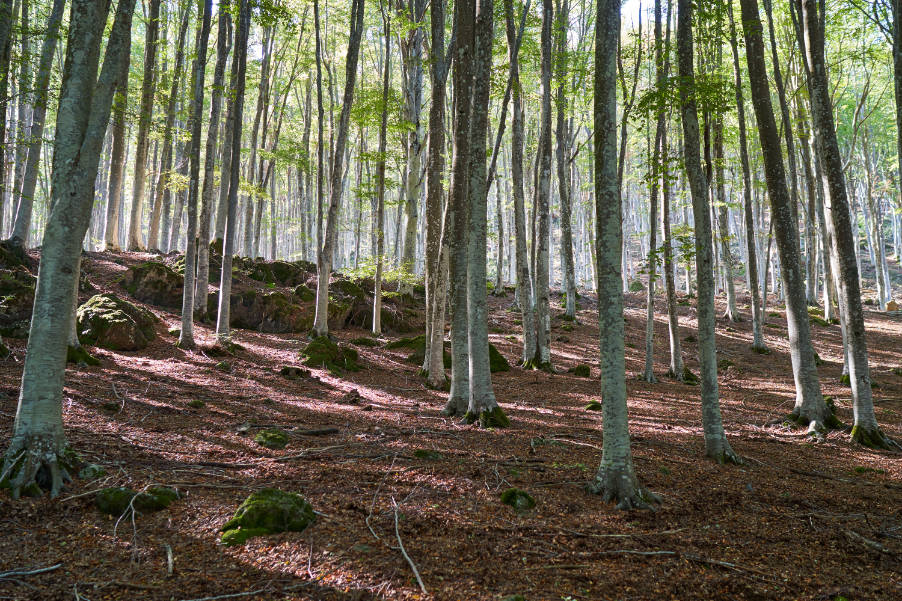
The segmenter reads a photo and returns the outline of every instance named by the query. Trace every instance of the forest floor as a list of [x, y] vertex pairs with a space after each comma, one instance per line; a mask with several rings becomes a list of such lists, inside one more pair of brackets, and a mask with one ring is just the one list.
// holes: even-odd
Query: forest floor
[[[627, 370], [632, 446], [638, 479], [663, 499], [657, 511], [621, 512], [585, 490], [601, 458], [602, 415], [584, 407], [599, 396], [598, 333], [594, 299], [584, 296], [574, 329], [566, 332], [557, 296], [552, 321], [552, 360], [563, 373], [513, 370], [493, 375], [494, 393], [511, 420], [510, 429], [479, 429], [441, 415], [445, 394], [425, 388], [405, 349], [359, 348], [364, 370], [337, 376], [315, 369], [312, 377], [289, 381], [278, 375], [281, 365], [297, 365], [303, 337], [236, 330], [233, 337], [241, 344], [227, 374], [213, 367], [222, 358], [176, 348], [166, 328], [179, 325], [177, 314], [150, 308], [163, 319], [149, 348], [133, 353], [96, 350], [102, 366], [69, 368], [63, 406], [68, 440], [86, 460], [106, 466], [107, 477], [71, 483], [58, 499], [0, 497], [0, 599], [186, 599], [207, 598], [345, 600], [394, 599], [490, 600], [521, 593], [528, 601], [708, 599], [893, 600], [902, 597], [902, 454], [872, 451], [850, 444], [847, 432], [833, 431], [820, 443], [779, 421], [792, 408], [794, 393], [783, 309], [770, 307], [765, 333], [771, 355], [752, 353], [750, 323], [717, 322], [721, 403], [730, 445], [747, 460], [743, 466], [719, 466], [703, 458], [699, 389], [667, 378], [668, 338], [661, 297], [655, 332], [656, 385], [640, 381], [644, 352], [644, 294], [627, 294]], [[244, 547], [222, 547], [219, 529], [250, 492], [268, 486], [301, 493], [320, 514], [307, 531], [250, 539]], [[902, 315], [866, 312], [877, 417], [887, 434], [902, 440], [902, 377], [891, 370], [902, 366]], [[94, 490], [123, 485], [139, 490], [153, 484], [170, 485], [185, 493], [169, 509], [117, 522], [94, 509]], [[840, 327], [812, 325], [824, 394], [834, 396], [841, 421], [853, 421], [849, 389], [839, 384], [842, 358]], [[14, 354], [0, 365], [0, 441], [10, 440], [25, 349], [23, 340], [6, 340]], [[490, 297], [490, 339], [513, 365], [520, 354], [518, 317], [507, 298]], [[270, 451], [252, 442], [256, 426], [303, 430], [336, 428], [333, 434], [311, 436], [295, 433], [284, 451]], [[694, 308], [681, 298], [680, 329], [687, 366], [697, 374]], [[110, 289], [118, 267], [107, 254], [92, 254], [87, 260], [99, 289]], [[500, 502], [500, 493], [513, 486], [530, 492], [538, 505], [520, 514]], [[429, 592], [424, 596], [398, 546], [399, 537]], [[57, 570], [13, 578], [1, 572], [58, 565]], [[592, 365], [590, 379], [565, 372], [578, 363]], [[213, 344], [213, 330], [206, 324], [197, 329], [199, 343]], [[343, 342], [367, 334], [353, 329], [333, 332]], [[362, 398], [356, 405], [341, 403], [345, 394], [356, 389]], [[418, 448], [438, 451], [433, 460], [416, 456]]]

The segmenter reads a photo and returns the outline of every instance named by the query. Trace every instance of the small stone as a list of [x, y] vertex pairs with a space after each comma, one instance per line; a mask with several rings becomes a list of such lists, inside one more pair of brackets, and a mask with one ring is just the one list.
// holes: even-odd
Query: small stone
[[88, 464], [81, 469], [78, 473], [79, 478], [87, 480], [93, 480], [105, 476], [107, 472], [102, 466], [95, 464]]
[[353, 389], [343, 395], [339, 402], [342, 404], [348, 404], [355, 405], [359, 403], [361, 399], [361, 395], [357, 389]]
[[514, 488], [509, 488], [502, 493], [500, 498], [503, 503], [510, 506], [519, 512], [525, 511], [533, 508], [537, 505], [535, 500], [528, 492]]
[[285, 448], [289, 440], [289, 435], [283, 430], [277, 428], [263, 429], [254, 437], [254, 441], [258, 444], [269, 449], [278, 450]]
[[98, 509], [106, 514], [118, 517], [133, 509], [139, 513], [148, 513], [166, 508], [181, 495], [175, 490], [167, 487], [156, 486], [148, 488], [146, 491], [138, 492], [126, 487], [116, 487], [104, 489], [98, 492], [95, 498], [95, 503]]
[[253, 493], [241, 504], [232, 518], [222, 526], [222, 544], [227, 545], [241, 545], [249, 538], [287, 531], [301, 532], [315, 520], [315, 514], [311, 505], [298, 494], [275, 489], [263, 489]]
[[188, 406], [195, 409], [199, 409], [204, 407], [206, 403], [202, 400], [198, 399], [194, 399], [188, 402]]

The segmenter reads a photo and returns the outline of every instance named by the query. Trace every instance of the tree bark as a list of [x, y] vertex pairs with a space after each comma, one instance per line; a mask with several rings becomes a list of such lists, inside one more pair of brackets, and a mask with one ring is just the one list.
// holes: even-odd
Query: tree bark
[[379, 133], [378, 150], [378, 157], [376, 169], [376, 211], [374, 216], [376, 233], [376, 246], [374, 250], [376, 263], [373, 306], [372, 331], [374, 335], [381, 335], [382, 283], [384, 244], [384, 204], [386, 160], [386, 142], [388, 114], [388, 100], [391, 72], [391, 10], [383, 10], [383, 17], [385, 32], [385, 50], [382, 95], [383, 102]]
[[157, 42], [159, 32], [160, 10], [161, 0], [150, 0], [145, 35], [144, 69], [135, 152], [135, 164], [133, 178], [132, 202], [127, 242], [127, 249], [133, 251], [142, 249], [144, 245], [141, 228], [145, 186], [147, 157], [149, 144], [149, 133], [153, 110], [155, 85]]
[[557, 73], [556, 106], [557, 110], [556, 131], [557, 142], [556, 149], [558, 188], [560, 200], [560, 224], [561, 268], [566, 296], [565, 315], [570, 318], [575, 318], [577, 296], [575, 278], [571, 221], [572, 217], [571, 202], [570, 161], [570, 131], [568, 126], [567, 111], [566, 85], [568, 76], [567, 35], [569, 28], [569, 0], [559, 0], [555, 41], [557, 48]]
[[719, 463], [731, 462], [738, 463], [742, 460], [733, 452], [725, 436], [719, 402], [715, 337], [714, 281], [713, 274], [713, 247], [710, 212], [707, 200], [707, 181], [701, 163], [694, 67], [693, 36], [692, 28], [693, 8], [691, 0], [678, 0], [677, 48], [679, 77], [682, 81], [679, 88], [683, 133], [685, 170], [691, 193], [695, 232], [695, 243], [698, 292], [697, 320], [702, 406], [702, 419], [705, 441], [706, 455]]
[[595, 237], [599, 298], [605, 298], [606, 302], [598, 304], [601, 370], [601, 390], [603, 397], [603, 439], [602, 458], [596, 475], [589, 485], [589, 491], [601, 495], [605, 502], [614, 501], [619, 509], [645, 508], [658, 499], [640, 486], [633, 465], [629, 437], [625, 374], [624, 318], [621, 263], [622, 243], [622, 211], [617, 163], [617, 111], [616, 100], [617, 78], [616, 54], [620, 32], [620, 0], [599, 0], [596, 18], [595, 73], [594, 84], [595, 192], [595, 210], [596, 214]]
[[868, 362], [868, 356], [855, 250], [855, 238], [850, 217], [842, 163], [836, 136], [824, 55], [824, 16], [818, 9], [816, 0], [792, 0], [799, 22], [799, 42], [806, 65], [816, 144], [824, 175], [826, 192], [825, 203], [827, 226], [832, 232], [832, 255], [839, 272], [840, 294], [840, 310], [848, 351], [849, 376], [852, 391], [854, 422], [851, 439], [866, 446], [886, 448], [894, 444], [880, 429], [874, 412]]
[[313, 328], [316, 336], [326, 336], [328, 332], [328, 294], [338, 221], [338, 213], [340, 208], [343, 185], [343, 164], [351, 107], [353, 102], [360, 43], [363, 31], [364, 0], [353, 0], [351, 12], [349, 39], [346, 62], [345, 86], [335, 148], [332, 157], [329, 210], [318, 265], [318, 281], [316, 297], [316, 310]]
[[50, 495], [56, 497], [67, 477], [64, 454], [66, 443], [62, 420], [62, 398], [66, 360], [66, 349], [73, 312], [82, 240], [88, 228], [94, 196], [94, 183], [121, 62], [130, 50], [133, 0], [123, 0], [119, 3], [112, 28], [108, 36], [103, 66], [98, 77], [98, 65], [109, 4], [103, 0], [74, 0], [72, 5], [64, 76], [60, 94], [55, 133], [50, 217], [46, 226], [19, 401], [10, 445], [4, 457], [3, 473], [15, 474], [10, 480], [12, 496], [16, 499], [24, 489], [33, 485], [38, 471], [44, 467], [50, 474]]
[[[43, 144], [43, 136], [48, 99], [48, 91], [54, 54], [56, 50], [57, 40], [66, 0], [54, 0], [47, 23], [35, 83], [36, 93], [34, 97], [32, 122], [29, 136], [27, 156], [24, 175], [19, 197], [11, 238], [25, 245], [31, 228], [33, 201], [39, 169], [39, 165]], [[120, 151], [118, 167], [118, 185], [121, 185], [121, 153]], [[125, 59], [122, 72], [127, 73], [129, 59]], [[119, 135], [116, 139], [119, 143], [121, 151], [124, 142]], [[118, 123], [119, 112], [117, 109], [115, 127]], [[123, 127], [117, 130], [124, 135], [124, 122]], [[111, 186], [115, 175], [110, 173]], [[114, 158], [117, 149], [114, 142]], [[117, 167], [114, 160], [113, 169]]]

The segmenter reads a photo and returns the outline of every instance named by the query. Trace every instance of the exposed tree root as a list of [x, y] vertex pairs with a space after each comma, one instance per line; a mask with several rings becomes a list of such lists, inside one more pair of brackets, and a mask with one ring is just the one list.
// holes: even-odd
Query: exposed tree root
[[468, 406], [469, 402], [467, 396], [450, 396], [441, 414], [447, 417], [464, 416], [467, 414]]
[[13, 498], [17, 499], [23, 494], [30, 496], [39, 496], [42, 490], [49, 490], [51, 498], [57, 497], [64, 484], [71, 481], [70, 471], [77, 467], [77, 456], [65, 448], [64, 438], [45, 435], [26, 435], [14, 437], [5, 455], [0, 478], [0, 487], [9, 487]]
[[744, 463], [740, 455], [734, 452], [725, 437], [726, 436], [722, 436], [718, 439], [713, 441], [706, 441], [706, 456], [712, 459], [721, 465], [729, 464], [740, 465]]
[[592, 481], [587, 484], [587, 489], [590, 493], [600, 495], [604, 502], [615, 502], [618, 510], [631, 510], [638, 509], [655, 511], [654, 505], [661, 502], [660, 497], [639, 486], [634, 475], [630, 470], [607, 466], [601, 468]]
[[852, 429], [851, 434], [851, 440], [856, 443], [868, 448], [878, 450], [889, 450], [902, 451], [902, 446], [898, 442], [887, 436], [883, 432], [879, 427], [871, 428], [866, 428], [856, 424]]
[[478, 420], [481, 427], [486, 428], [506, 428], [510, 426], [510, 421], [499, 405], [495, 405], [495, 407], [489, 410], [487, 409], [480, 412], [469, 410], [464, 414], [464, 421], [468, 424], [473, 424]]

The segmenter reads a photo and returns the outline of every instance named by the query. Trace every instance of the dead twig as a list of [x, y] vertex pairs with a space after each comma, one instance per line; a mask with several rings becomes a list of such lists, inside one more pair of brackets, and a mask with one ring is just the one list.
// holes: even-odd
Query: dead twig
[[399, 545], [400, 551], [407, 562], [410, 566], [424, 595], [428, 595], [428, 592], [424, 584], [417, 568], [415, 564], [405, 549], [399, 531], [398, 505], [392, 497], [392, 504], [394, 511], [395, 532]]
[[201, 598], [183, 599], [179, 601], [212, 601], [221, 599], [241, 597], [256, 595], [265, 592], [269, 589], [263, 588], [257, 590], [241, 592], [239, 593], [226, 594], [215, 596], [210, 596]]
[[54, 565], [40, 568], [29, 568], [18, 570], [13, 570], [2, 572], [0, 572], [0, 579], [14, 579], [19, 577], [35, 575], [52, 571], [59, 569], [63, 564], [59, 563]]

